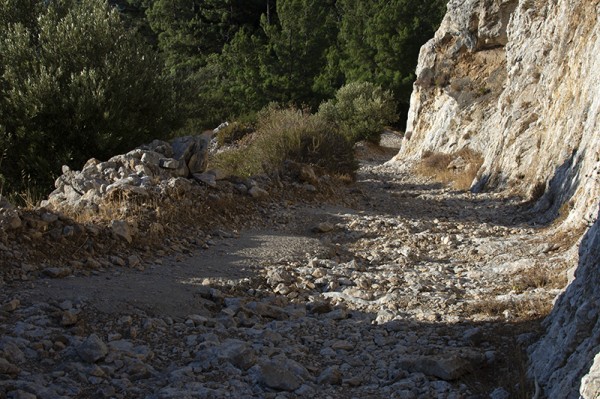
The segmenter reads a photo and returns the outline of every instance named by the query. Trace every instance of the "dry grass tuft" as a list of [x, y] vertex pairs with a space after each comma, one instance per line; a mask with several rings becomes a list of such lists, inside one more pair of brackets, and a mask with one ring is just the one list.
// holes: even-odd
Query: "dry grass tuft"
[[539, 329], [537, 321], [518, 324], [503, 324], [492, 330], [486, 331], [482, 339], [492, 343], [497, 350], [497, 358], [493, 367], [483, 367], [464, 377], [464, 382], [476, 397], [488, 397], [496, 388], [501, 387], [505, 389], [513, 399], [529, 399], [534, 397], [535, 387], [534, 381], [530, 380], [527, 375], [528, 363], [528, 357], [525, 349], [516, 338], [520, 333], [530, 333]]
[[454, 158], [451, 154], [437, 153], [427, 152], [423, 154], [421, 165], [426, 171], [437, 172], [443, 171], [447, 170], [448, 166]]
[[464, 310], [468, 314], [482, 314], [494, 317], [504, 316], [516, 320], [522, 321], [539, 319], [549, 314], [552, 308], [552, 304], [549, 299], [536, 296], [528, 298], [522, 298], [513, 300], [485, 299], [469, 303]]
[[210, 161], [211, 165], [226, 170], [231, 174], [246, 177], [278, 170], [287, 159], [319, 167], [331, 174], [353, 174], [358, 166], [354, 158], [354, 152], [352, 142], [348, 141], [345, 136], [319, 116], [311, 114], [306, 110], [292, 108], [284, 109], [271, 106], [262, 111], [258, 117], [257, 128], [254, 133], [246, 135], [240, 142], [239, 147], [216, 154]]
[[482, 156], [478, 153], [468, 148], [465, 148], [451, 154], [427, 152], [423, 154], [422, 159], [417, 168], [417, 172], [423, 175], [431, 177], [437, 181], [444, 183], [449, 183], [456, 189], [461, 190], [465, 190], [469, 189], [479, 170], [483, 162]]
[[514, 275], [514, 290], [518, 292], [523, 292], [529, 289], [544, 288], [563, 288], [567, 283], [567, 278], [564, 270], [558, 270], [547, 267], [534, 267], [522, 271]]
[[354, 183], [355, 179], [355, 178], [353, 175], [349, 174], [338, 174], [334, 175], [334, 178], [341, 183], [347, 185]]

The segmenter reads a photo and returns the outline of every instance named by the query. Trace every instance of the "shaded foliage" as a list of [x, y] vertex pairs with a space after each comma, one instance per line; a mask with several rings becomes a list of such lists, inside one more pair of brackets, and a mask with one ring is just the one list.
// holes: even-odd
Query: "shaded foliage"
[[[89, 157], [105, 158], [141, 142], [169, 134], [193, 134], [224, 121], [255, 114], [269, 103], [275, 102], [316, 111], [321, 103], [333, 98], [341, 87], [357, 82], [374, 85], [363, 93], [361, 105], [336, 98], [325, 104], [320, 118], [352, 140], [363, 138], [376, 140], [381, 124], [394, 122], [389, 106], [395, 102], [401, 125], [407, 110], [420, 46], [432, 36], [445, 11], [445, 0], [364, 0], [0, 0], [0, 173], [5, 189], [19, 190], [27, 179], [34, 185], [47, 189], [63, 163], [78, 167]], [[373, 108], [373, 99], [390, 90], [394, 101], [386, 97], [385, 110]]]
[[170, 96], [170, 84], [162, 75], [162, 66], [140, 39], [126, 31], [116, 12], [110, 10], [102, 0], [59, 0], [55, 1], [31, 0], [1, 0], [0, 6], [0, 152], [3, 156], [1, 173], [4, 178], [5, 190], [21, 190], [26, 183], [48, 190], [63, 164], [79, 167], [90, 157], [106, 158], [119, 152], [125, 151], [149, 139], [164, 136], [177, 123]]

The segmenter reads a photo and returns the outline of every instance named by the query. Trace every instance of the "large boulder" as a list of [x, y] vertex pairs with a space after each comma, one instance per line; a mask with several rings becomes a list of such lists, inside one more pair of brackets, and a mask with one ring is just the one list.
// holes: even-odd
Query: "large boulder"
[[201, 173], [206, 170], [208, 161], [208, 151], [209, 139], [203, 135], [198, 136], [189, 136], [179, 137], [171, 141], [171, 145], [173, 150], [173, 158], [178, 160], [187, 166], [190, 174]]

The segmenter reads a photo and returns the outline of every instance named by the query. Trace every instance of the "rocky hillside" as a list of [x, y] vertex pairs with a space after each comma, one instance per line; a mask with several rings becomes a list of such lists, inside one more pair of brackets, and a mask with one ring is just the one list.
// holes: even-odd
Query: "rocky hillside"
[[553, 311], [546, 321], [547, 333], [531, 350], [529, 375], [536, 379], [549, 397], [573, 397], [596, 398], [599, 390], [600, 332], [598, 315], [600, 266], [598, 251], [600, 232], [597, 221], [600, 192], [600, 142], [598, 135], [600, 120], [600, 42], [599, 1], [584, 0], [450, 0], [446, 17], [434, 38], [422, 48], [412, 97], [405, 144], [394, 160], [405, 162], [438, 152], [452, 154], [467, 147], [482, 154], [484, 160], [472, 187], [474, 191], [494, 190], [525, 196], [533, 201], [532, 218], [535, 223], [552, 226], [549, 236], [581, 228], [587, 231], [580, 244], [579, 257], [572, 258], [574, 280], [558, 299]]
[[[52, 195], [37, 209], [16, 208], [0, 199], [0, 399], [7, 398], [345, 398], [599, 398], [600, 389], [600, 224], [597, 219], [600, 194], [599, 86], [600, 75], [599, 0], [451, 0], [442, 26], [421, 53], [406, 137], [399, 151], [383, 140], [382, 146], [360, 143], [355, 150], [362, 164], [353, 182], [301, 164], [287, 161], [281, 171], [245, 178], [228, 175], [209, 165], [210, 134], [152, 143], [102, 162], [91, 158], [78, 172], [65, 167]], [[423, 158], [442, 173], [471, 182], [473, 193], [447, 186], [420, 174]], [[528, 362], [521, 351], [528, 347]]]

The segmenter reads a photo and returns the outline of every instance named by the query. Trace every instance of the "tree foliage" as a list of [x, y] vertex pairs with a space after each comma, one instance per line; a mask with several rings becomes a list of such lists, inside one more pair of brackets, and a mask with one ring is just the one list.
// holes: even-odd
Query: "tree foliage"
[[277, 5], [278, 24], [271, 24], [263, 18], [262, 24], [266, 39], [265, 53], [261, 58], [261, 64], [266, 94], [270, 100], [285, 103], [305, 104], [316, 106], [322, 99], [315, 90], [316, 81], [321, 71], [325, 67], [327, 50], [335, 40], [337, 32], [334, 9], [335, 0], [278, 0]]
[[216, 53], [220, 53], [224, 45], [233, 39], [238, 30], [244, 28], [250, 31], [256, 30], [259, 26], [260, 16], [266, 11], [265, 0], [151, 0], [146, 13], [150, 26], [158, 36], [158, 45], [166, 59], [168, 68], [173, 72], [181, 68], [188, 74], [197, 71], [201, 67], [205, 65], [207, 57]]
[[[368, 82], [385, 90], [376, 93], [392, 93], [402, 120], [407, 111], [420, 46], [432, 36], [445, 10], [444, 0], [131, 0], [0, 0], [0, 165], [7, 189], [22, 187], [23, 176], [29, 176], [34, 184], [48, 185], [63, 163], [78, 167], [89, 156], [106, 157], [144, 140], [174, 132], [190, 134], [212, 127], [224, 120], [255, 113], [272, 102], [317, 110], [320, 103], [332, 98], [344, 86], [337, 98], [326, 104], [323, 113], [337, 114], [337, 126], [353, 137], [377, 137], [362, 128], [368, 119], [373, 97], [361, 96], [367, 102], [359, 106], [346, 104], [339, 96], [345, 95], [354, 82]], [[364, 120], [353, 119], [354, 132], [350, 133], [342, 108], [364, 116]]]
[[371, 82], [391, 90], [399, 103], [402, 116], [407, 113], [412, 84], [415, 78], [415, 71], [420, 47], [432, 37], [445, 12], [445, 1], [439, 0], [426, 1], [412, 0], [391, 0], [387, 1], [367, 0], [358, 2], [353, 0], [338, 0], [343, 16], [340, 26], [338, 41], [341, 52], [339, 66], [347, 82], [358, 81]]
[[90, 157], [105, 158], [156, 137], [164, 136], [175, 123], [168, 81], [162, 78], [162, 66], [139, 38], [127, 32], [116, 12], [109, 9], [104, 1], [96, 0], [0, 0], [0, 146], [3, 157], [1, 168], [7, 189], [21, 189], [26, 179], [34, 186], [49, 187], [53, 177], [59, 174], [62, 163], [79, 167]]
[[147, 18], [158, 37], [159, 47], [167, 61], [168, 67], [187, 90], [197, 90], [189, 96], [181, 96], [196, 116], [197, 124], [212, 123], [217, 116], [235, 115], [255, 112], [272, 101], [300, 106], [309, 105], [314, 111], [321, 101], [331, 98], [340, 87], [351, 82], [371, 82], [392, 91], [398, 104], [397, 112], [406, 115], [420, 46], [432, 36], [445, 11], [445, 0], [392, 0], [388, 1], [370, 0], [360, 1], [346, 0], [126, 0], [130, 2], [146, 2], [148, 6]]

